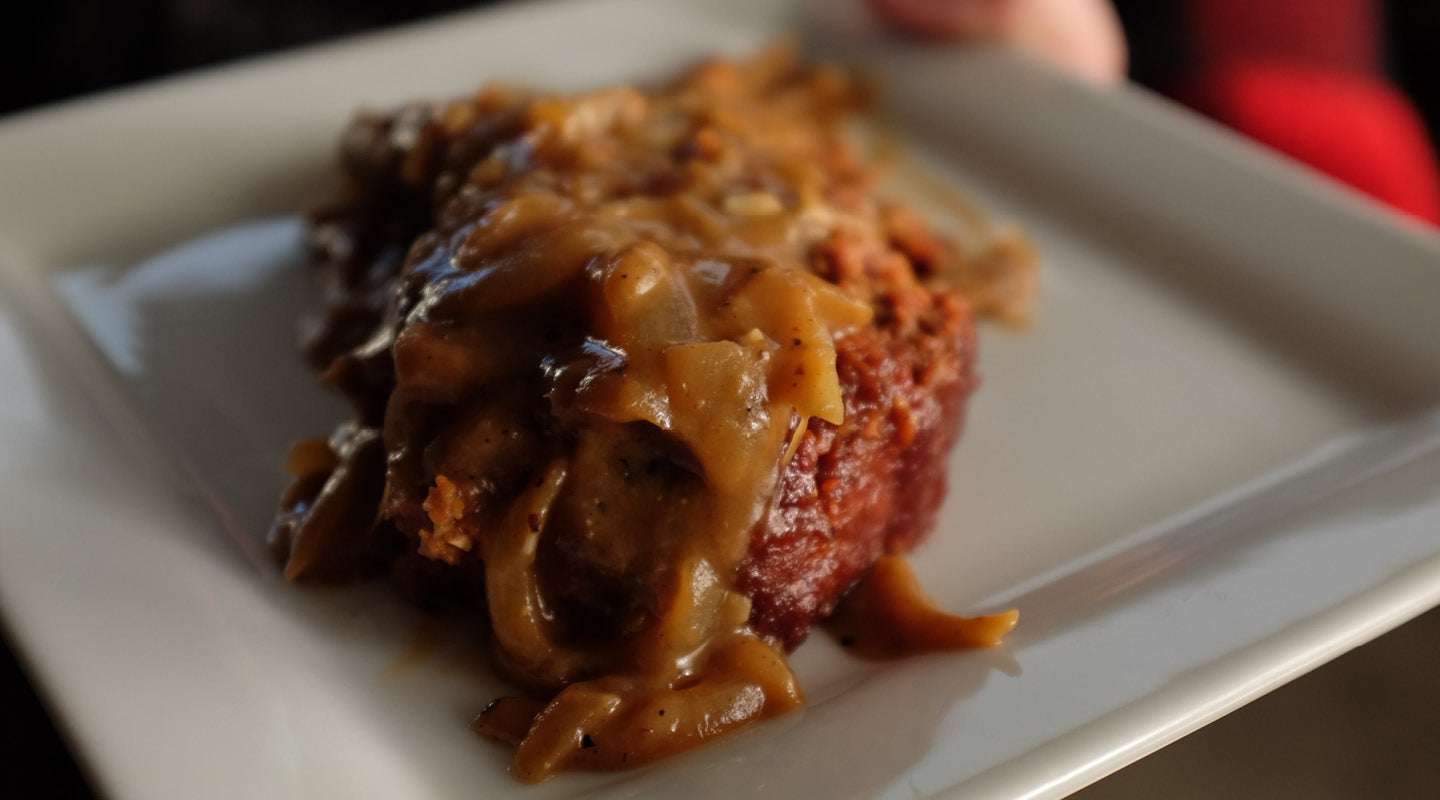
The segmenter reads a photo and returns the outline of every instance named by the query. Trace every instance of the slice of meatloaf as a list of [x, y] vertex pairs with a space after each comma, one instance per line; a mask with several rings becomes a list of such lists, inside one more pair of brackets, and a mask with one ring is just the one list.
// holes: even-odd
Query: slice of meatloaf
[[[796, 646], [881, 554], [907, 550], [927, 534], [945, 490], [945, 462], [974, 382], [971, 305], [936, 279], [967, 261], [905, 207], [875, 199], [875, 175], [841, 138], [840, 124], [860, 95], [843, 74], [771, 53], [747, 62], [713, 61], [662, 90], [613, 89], [565, 97], [490, 87], [465, 100], [358, 117], [343, 138], [341, 198], [314, 215], [309, 230], [325, 303], [304, 327], [303, 348], [325, 383], [349, 397], [355, 413], [329, 440], [297, 444], [288, 468], [298, 477], [283, 503], [272, 542], [292, 579], [337, 579], [387, 568], [405, 595], [427, 603], [460, 603], [487, 614], [498, 663], [518, 682], [556, 698], [540, 719], [593, 712], [601, 695], [634, 709], [675, 693], [705, 694], [698, 731], [720, 732], [793, 706], [800, 696], [782, 660], [756, 654]], [[516, 756], [527, 774], [545, 776], [568, 757], [564, 730], [547, 740], [538, 721]], [[763, 699], [734, 711], [749, 686]]]

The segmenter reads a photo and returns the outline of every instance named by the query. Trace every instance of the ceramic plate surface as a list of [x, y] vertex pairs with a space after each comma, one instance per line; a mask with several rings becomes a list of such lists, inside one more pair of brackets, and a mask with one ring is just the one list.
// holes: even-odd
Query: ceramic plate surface
[[1131, 89], [1091, 90], [1006, 53], [915, 50], [849, 36], [842, 18], [819, 40], [872, 67], [886, 91], [888, 124], [909, 154], [894, 183], [945, 216], [936, 188], [964, 193], [998, 221], [1021, 225], [1044, 254], [1044, 287], [1034, 329], [982, 331], [983, 387], [974, 399], [939, 531], [912, 559], [939, 602], [957, 610], [1021, 609], [1022, 623], [1004, 648], [876, 665], [854, 662], [818, 635], [793, 659], [812, 703], [803, 711], [661, 765], [626, 774], [567, 776], [526, 788], [505, 775], [506, 753], [467, 732], [467, 719], [502, 689], [465, 637], [439, 630], [374, 587], [314, 591], [285, 585], [263, 555], [262, 538], [283, 478], [277, 466], [290, 439], [328, 431], [341, 407], [317, 388], [294, 354], [295, 316], [314, 300], [303, 270], [297, 210], [329, 192], [332, 143], [354, 107], [458, 94], [490, 78], [569, 89], [662, 77], [705, 53], [743, 53], [790, 29], [795, 9], [779, 3], [604, 0], [510, 6], [164, 82], [0, 122], [0, 596], [4, 624], [99, 787], [112, 798], [611, 797], [1059, 797], [1440, 602], [1440, 315], [1440, 246], [1434, 236]]

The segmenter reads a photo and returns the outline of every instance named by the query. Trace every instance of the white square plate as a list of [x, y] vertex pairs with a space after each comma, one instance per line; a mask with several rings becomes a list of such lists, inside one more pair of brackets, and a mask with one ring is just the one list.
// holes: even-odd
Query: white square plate
[[114, 798], [554, 797], [596, 792], [618, 797], [1061, 796], [1440, 602], [1440, 244], [1436, 237], [1130, 89], [1092, 90], [1005, 53], [916, 50], [850, 41], [849, 58], [870, 63], [885, 85], [891, 118], [918, 166], [896, 176], [900, 190], [922, 195], [937, 180], [1024, 227], [1046, 257], [1038, 324], [1028, 332], [983, 331], [984, 385], [973, 402], [940, 531], [913, 559], [937, 598], [957, 611], [1019, 606], [1023, 621], [1005, 648], [876, 666], [854, 662], [818, 635], [794, 659], [812, 702], [805, 711], [647, 770], [521, 786], [504, 775], [505, 752], [467, 733], [468, 716], [501, 690], [460, 637], [446, 636], [377, 589], [307, 590], [285, 585], [261, 554], [261, 538], [283, 480], [277, 466], [290, 438], [326, 432], [338, 413], [293, 355], [294, 316], [310, 302], [293, 212], [327, 193], [333, 140], [354, 107], [457, 94], [493, 78], [567, 89], [663, 76], [703, 54], [747, 51], [783, 32], [794, 9], [780, 2], [553, 1], [470, 14], [18, 116], [0, 124], [0, 610], [7, 628], [99, 786]]

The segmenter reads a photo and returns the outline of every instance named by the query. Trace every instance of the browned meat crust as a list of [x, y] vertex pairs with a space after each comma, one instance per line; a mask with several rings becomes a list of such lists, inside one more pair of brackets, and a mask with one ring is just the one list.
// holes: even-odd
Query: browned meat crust
[[933, 330], [907, 329], [892, 317], [875, 328], [858, 331], [837, 342], [839, 372], [847, 416], [840, 426], [814, 421], [782, 476], [773, 512], [756, 532], [740, 574], [739, 585], [754, 601], [752, 625], [792, 648], [803, 641], [812, 623], [829, 615], [840, 598], [881, 554], [907, 552], [929, 534], [946, 490], [946, 459], [963, 423], [965, 399], [973, 387], [973, 331], [966, 308], [951, 295], [917, 296], [933, 303], [925, 315]]

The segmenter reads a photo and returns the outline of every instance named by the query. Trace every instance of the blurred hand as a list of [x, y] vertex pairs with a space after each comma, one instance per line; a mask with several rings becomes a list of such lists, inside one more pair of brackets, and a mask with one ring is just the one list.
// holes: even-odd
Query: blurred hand
[[901, 29], [932, 38], [961, 41], [1010, 42], [1096, 83], [1114, 83], [1124, 76], [1126, 65], [1126, 44], [1117, 16], [1109, 0], [868, 0], [882, 16]]

